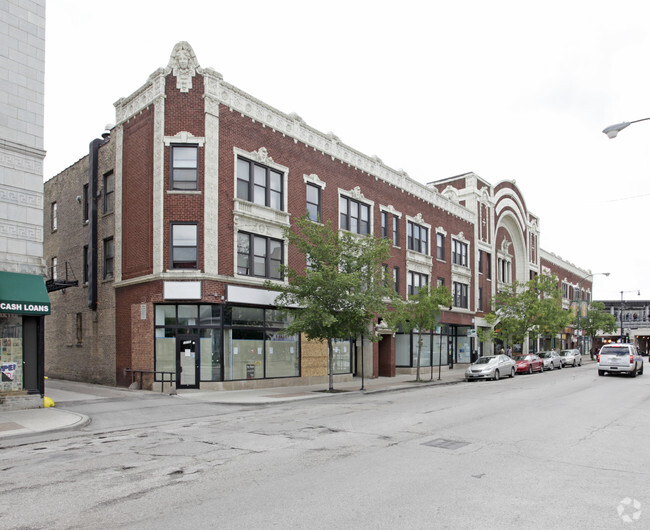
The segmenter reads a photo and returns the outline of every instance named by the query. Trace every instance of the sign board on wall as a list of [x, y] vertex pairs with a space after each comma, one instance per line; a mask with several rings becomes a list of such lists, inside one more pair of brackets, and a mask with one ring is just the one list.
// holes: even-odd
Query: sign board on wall
[[164, 281], [164, 300], [201, 300], [201, 281]]

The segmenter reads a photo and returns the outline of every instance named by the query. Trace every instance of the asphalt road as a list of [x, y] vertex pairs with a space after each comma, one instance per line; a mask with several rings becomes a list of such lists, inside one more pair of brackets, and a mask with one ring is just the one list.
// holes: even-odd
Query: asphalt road
[[594, 365], [491, 382], [479, 382], [370, 395], [345, 393], [320, 399], [252, 407], [203, 403], [160, 394], [91, 396], [65, 403], [66, 408], [92, 416], [92, 423], [77, 432], [52, 435], [51, 439], [25, 438], [0, 451], [0, 527], [5, 528], [544, 528], [650, 528], [650, 475], [648, 442], [650, 431], [650, 373], [636, 378], [598, 376]]

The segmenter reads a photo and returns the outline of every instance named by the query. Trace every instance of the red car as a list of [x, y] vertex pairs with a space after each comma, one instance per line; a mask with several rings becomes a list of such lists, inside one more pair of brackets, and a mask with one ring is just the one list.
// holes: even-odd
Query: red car
[[543, 361], [540, 357], [535, 354], [529, 354], [525, 355], [519, 355], [512, 358], [516, 361], [517, 369], [517, 373], [527, 373], [531, 374], [535, 371], [542, 373], [543, 371]]

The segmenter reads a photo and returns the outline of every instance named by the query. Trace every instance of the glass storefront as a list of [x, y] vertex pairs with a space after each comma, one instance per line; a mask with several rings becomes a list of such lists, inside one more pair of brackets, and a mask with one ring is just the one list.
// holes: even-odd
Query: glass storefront
[[16, 391], [23, 390], [23, 335], [22, 316], [13, 314], [0, 314], [0, 364], [1, 370], [0, 391]]
[[300, 377], [300, 346], [298, 337], [284, 333], [290, 321], [277, 310], [253, 307], [193, 304], [157, 305], [155, 309], [155, 370], [177, 373], [178, 337], [196, 336], [199, 344], [197, 349], [199, 377], [202, 382], [289, 377]]
[[[463, 326], [440, 325], [435, 332], [427, 331], [422, 333], [422, 344], [420, 358], [420, 367], [436, 366], [440, 364], [448, 364], [450, 359], [455, 363], [471, 363], [471, 357], [472, 339], [467, 336], [467, 331], [471, 327]], [[419, 336], [416, 329], [410, 334], [400, 333], [396, 334], [395, 342], [396, 354], [396, 367], [417, 367], [418, 342]]]
[[[352, 341], [349, 339], [333, 339], [332, 343], [333, 351], [333, 374], [346, 374], [351, 373], [352, 361]], [[328, 371], [329, 373], [329, 366]]]

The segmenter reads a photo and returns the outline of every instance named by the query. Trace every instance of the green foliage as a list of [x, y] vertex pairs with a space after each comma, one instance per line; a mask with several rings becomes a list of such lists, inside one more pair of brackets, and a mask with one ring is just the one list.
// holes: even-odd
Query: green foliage
[[[371, 236], [360, 237], [347, 232], [340, 232], [333, 227], [331, 221], [325, 224], [315, 223], [305, 216], [297, 219], [293, 227], [285, 230], [285, 237], [294, 248], [306, 258], [307, 268], [284, 267], [283, 271], [288, 280], [288, 284], [280, 285], [266, 281], [266, 287], [280, 293], [276, 300], [277, 307], [285, 312], [293, 308], [300, 308], [292, 313], [293, 319], [287, 331], [291, 333], [302, 333], [310, 340], [327, 342], [329, 361], [329, 389], [333, 391], [333, 356], [332, 339], [354, 337], [366, 332], [376, 316], [386, 311], [387, 303], [395, 294], [393, 289], [388, 287], [382, 263], [390, 257], [389, 241]], [[380, 340], [375, 334], [370, 334], [370, 340]]]
[[518, 282], [507, 286], [496, 294], [492, 302], [493, 313], [486, 315], [486, 319], [493, 329], [488, 332], [480, 333], [481, 340], [499, 338], [508, 343], [523, 343], [527, 335], [534, 340], [541, 334], [553, 334], [557, 333], [571, 322], [571, 314], [562, 309], [561, 294], [556, 276], [538, 275], [526, 283]]
[[598, 333], [600, 331], [606, 334], [615, 331], [618, 327], [615, 316], [610, 313], [605, 311], [605, 305], [601, 302], [592, 302], [587, 309], [587, 315], [584, 317], [580, 317], [580, 327], [584, 332], [585, 334], [593, 339]]
[[443, 286], [433, 288], [428, 286], [420, 288], [417, 294], [410, 296], [407, 301], [395, 301], [394, 310], [388, 318], [389, 326], [395, 329], [400, 325], [405, 332], [418, 331], [418, 340], [417, 361], [416, 380], [420, 382], [420, 363], [423, 331], [435, 330], [440, 318], [442, 308], [450, 307], [452, 303], [452, 296], [448, 289]]

